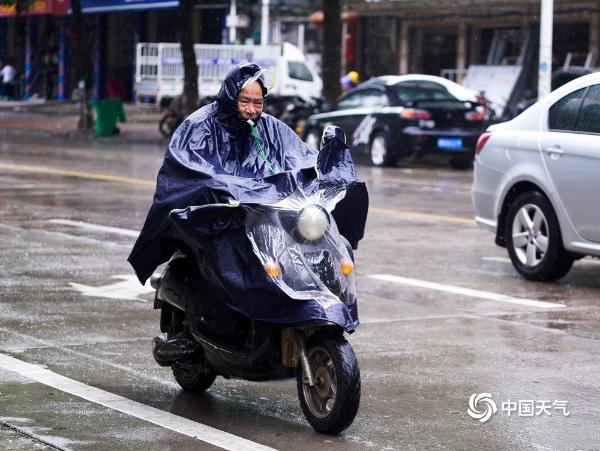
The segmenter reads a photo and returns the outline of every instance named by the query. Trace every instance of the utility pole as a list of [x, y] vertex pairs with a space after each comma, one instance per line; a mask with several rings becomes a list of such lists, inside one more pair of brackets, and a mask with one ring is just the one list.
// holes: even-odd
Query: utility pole
[[260, 45], [264, 46], [268, 45], [269, 41], [269, 0], [262, 0], [261, 21], [261, 36]]
[[552, 52], [553, 26], [553, 0], [541, 0], [540, 29], [540, 42], [539, 55], [538, 78], [538, 100], [551, 92]]
[[234, 43], [237, 38], [236, 30], [237, 22], [237, 15], [236, 0], [231, 0], [230, 5], [230, 9], [229, 14], [231, 22], [229, 25], [229, 39], [230, 43]]

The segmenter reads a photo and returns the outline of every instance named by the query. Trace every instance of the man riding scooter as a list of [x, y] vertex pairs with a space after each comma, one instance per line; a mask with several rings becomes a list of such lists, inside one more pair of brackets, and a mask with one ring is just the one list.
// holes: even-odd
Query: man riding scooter
[[[305, 168], [314, 168], [319, 153], [304, 143], [291, 128], [272, 116], [262, 113], [266, 96], [270, 87], [267, 73], [254, 63], [245, 63], [233, 69], [226, 77], [216, 100], [193, 113], [179, 127], [171, 140], [157, 178], [157, 187], [152, 205], [141, 233], [134, 246], [128, 259], [141, 282], [145, 282], [157, 266], [166, 261], [178, 247], [173, 242], [172, 227], [168, 214], [172, 209], [195, 205], [240, 200], [240, 196], [249, 194], [254, 180]], [[363, 207], [367, 206], [368, 198], [364, 190], [360, 208], [355, 209], [357, 225], [340, 224], [342, 234], [355, 246], [362, 237], [366, 212]], [[235, 176], [235, 193], [218, 190], [222, 177]], [[275, 187], [262, 193], [274, 201], [281, 200], [281, 193]], [[357, 181], [352, 162], [343, 162], [351, 165], [346, 181], [351, 184]], [[211, 177], [217, 183], [212, 190], [198, 186]], [[297, 179], [289, 182], [297, 186]]]
[[[190, 194], [196, 185], [194, 181], [194, 170], [204, 170], [203, 164], [198, 165], [195, 157], [207, 152], [216, 160], [214, 171], [233, 176], [248, 177], [264, 177], [294, 168], [301, 161], [312, 162], [316, 157], [314, 150], [306, 146], [290, 128], [270, 115], [262, 115], [266, 95], [270, 88], [268, 76], [257, 64], [247, 63], [234, 68], [226, 77], [215, 102], [201, 108], [189, 116], [176, 131], [167, 150], [163, 165], [158, 175], [157, 188], [153, 205], [143, 229], [128, 259], [143, 283], [157, 266], [167, 260], [176, 250], [170, 240], [172, 228], [167, 214], [173, 209], [204, 203], [229, 202], [230, 197], [216, 198], [213, 192], [203, 201]], [[164, 348], [164, 352], [183, 352], [192, 342], [188, 336], [174, 337]], [[176, 189], [167, 191], [175, 173], [181, 182]], [[264, 146], [258, 136], [257, 127], [264, 141]], [[293, 148], [294, 152], [286, 153], [285, 148]], [[190, 173], [189, 178], [184, 175], [185, 171]]]
[[[161, 331], [167, 332], [167, 339], [156, 337], [154, 354], [159, 365], [172, 366], [176, 379], [184, 389], [203, 390], [211, 386], [216, 374], [259, 381], [298, 375], [299, 393], [307, 419], [320, 432], [337, 433], [350, 424], [358, 407], [360, 380], [356, 360], [341, 333], [352, 332], [358, 324], [354, 286], [352, 252], [363, 235], [368, 203], [365, 184], [357, 179], [342, 131], [333, 127], [323, 139], [328, 144], [319, 152], [307, 147], [287, 125], [262, 112], [270, 84], [266, 74], [256, 64], [244, 63], [227, 74], [216, 101], [191, 114], [175, 132], [158, 175], [156, 192], [143, 229], [128, 259], [143, 284], [158, 265], [172, 258], [162, 276], [158, 275], [152, 284], [157, 290], [155, 308], [161, 308]], [[229, 323], [219, 315], [209, 318], [217, 310], [231, 313]], [[339, 358], [353, 358], [340, 367]], [[325, 365], [329, 355], [335, 364]]]

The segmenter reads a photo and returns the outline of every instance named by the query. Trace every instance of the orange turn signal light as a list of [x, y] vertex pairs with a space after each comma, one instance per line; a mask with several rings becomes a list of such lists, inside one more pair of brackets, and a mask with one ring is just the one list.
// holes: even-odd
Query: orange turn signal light
[[340, 267], [341, 271], [344, 276], [348, 276], [353, 273], [354, 269], [354, 265], [351, 259], [344, 258], [340, 260]]
[[276, 278], [277, 277], [281, 274], [281, 270], [279, 265], [276, 262], [270, 261], [264, 265], [264, 269], [268, 276], [272, 278]]

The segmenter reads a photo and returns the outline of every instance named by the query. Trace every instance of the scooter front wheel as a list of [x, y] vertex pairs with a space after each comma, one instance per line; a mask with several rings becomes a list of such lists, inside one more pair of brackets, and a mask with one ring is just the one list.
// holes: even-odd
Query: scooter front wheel
[[316, 431], [327, 434], [337, 435], [352, 423], [359, 407], [361, 387], [359, 367], [353, 349], [343, 336], [330, 336], [326, 334], [314, 334], [308, 341], [306, 347], [306, 353], [313, 378], [313, 386], [311, 386], [300, 364], [297, 373], [297, 385], [300, 404], [306, 418]]

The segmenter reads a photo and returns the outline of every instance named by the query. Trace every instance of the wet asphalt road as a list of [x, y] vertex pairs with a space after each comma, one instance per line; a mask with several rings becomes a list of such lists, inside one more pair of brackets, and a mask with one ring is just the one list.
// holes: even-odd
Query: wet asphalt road
[[[352, 426], [338, 438], [315, 434], [301, 414], [294, 381], [255, 383], [219, 378], [205, 396], [182, 393], [168, 370], [157, 366], [151, 356], [151, 339], [158, 334], [158, 313], [152, 309], [152, 293], [137, 291], [126, 259], [135, 238], [130, 234], [141, 227], [153, 194], [154, 178], [162, 159], [164, 144], [122, 147], [107, 139], [84, 146], [56, 141], [25, 142], [3, 138], [0, 152], [0, 354], [40, 366], [70, 379], [272, 448], [291, 450], [442, 449], [600, 449], [600, 392], [598, 378], [600, 347], [600, 263], [587, 258], [577, 262], [569, 275], [556, 284], [529, 283], [519, 278], [507, 259], [506, 252], [493, 244], [493, 236], [473, 223], [469, 189], [473, 173], [452, 171], [439, 164], [432, 167], [377, 169], [359, 166], [359, 174], [368, 181], [371, 208], [365, 237], [356, 255], [361, 326], [350, 339], [361, 366], [363, 392], [360, 410]], [[0, 365], [0, 449], [218, 449], [206, 442], [100, 404], [33, 380]], [[485, 424], [466, 415], [470, 395], [489, 392], [498, 410]], [[480, 290], [467, 296], [455, 287]], [[111, 296], [106, 286], [120, 283]], [[547, 302], [541, 307], [521, 300]], [[527, 406], [534, 406], [533, 416], [527, 416]], [[510, 295], [508, 303], [497, 295]], [[568, 402], [564, 412], [559, 401]], [[99, 229], [97, 225], [120, 229]]]

